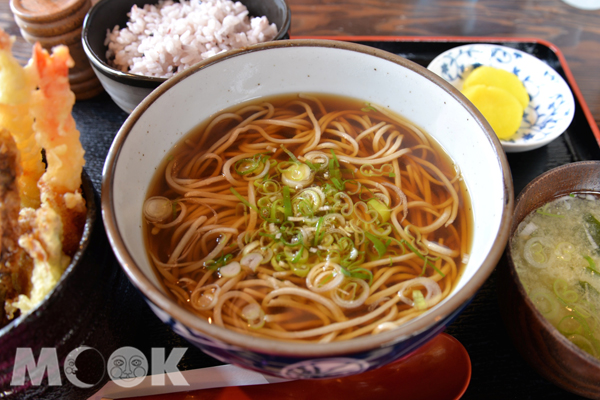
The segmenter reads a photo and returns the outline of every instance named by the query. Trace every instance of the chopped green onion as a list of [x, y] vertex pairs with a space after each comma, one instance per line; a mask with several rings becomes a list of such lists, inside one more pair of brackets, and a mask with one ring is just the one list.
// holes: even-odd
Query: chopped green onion
[[258, 212], [258, 210], [255, 206], [251, 204], [241, 195], [232, 187], [231, 186], [230, 190], [243, 204], [252, 209]]
[[324, 232], [321, 232], [324, 222], [324, 217], [320, 217], [316, 225], [315, 230], [314, 245], [317, 246], [321, 241], [324, 234]]
[[332, 149], [331, 151], [332, 157], [329, 161], [329, 178], [337, 190], [341, 191], [345, 189], [345, 183], [342, 179], [341, 172], [339, 168], [340, 166], [339, 162], [335, 153]]
[[380, 218], [382, 222], [387, 222], [390, 218], [391, 214], [391, 210], [383, 203], [377, 199], [376, 198], [372, 198], [367, 201], [368, 205], [375, 210], [380, 217]]
[[289, 186], [293, 188], [303, 187], [307, 186], [313, 182], [314, 177], [311, 173], [311, 169], [306, 164], [298, 162], [299, 163], [287, 163], [290, 165], [284, 169], [280, 169], [281, 173], [282, 173], [281, 177], [283, 185]]
[[578, 316], [572, 315], [567, 315], [561, 319], [557, 326], [558, 330], [565, 335], [570, 335], [575, 333], [579, 333], [583, 329], [583, 325], [581, 320]]
[[294, 163], [300, 163], [300, 162], [293, 153], [286, 149], [283, 145], [280, 146], [283, 151], [291, 158]]
[[584, 290], [585, 291], [591, 294], [596, 296], [600, 296], [600, 292], [593, 286], [589, 283], [585, 281], [579, 281], [579, 284]]
[[253, 329], [259, 329], [263, 327], [265, 323], [265, 314], [259, 304], [255, 303], [250, 303], [243, 308], [241, 312], [241, 316], [248, 322], [248, 326]]
[[332, 273], [328, 275], [320, 281], [319, 280], [318, 287], [322, 287], [334, 278], [334, 274]]
[[575, 313], [579, 316], [585, 319], [589, 318], [592, 314], [591, 310], [588, 308], [589, 304], [590, 303], [585, 302], [585, 304], [579, 302], [575, 304], [574, 304], [572, 308], [574, 313]]
[[370, 164], [363, 164], [359, 169], [359, 170], [363, 176], [380, 176], [387, 175], [389, 176], [394, 175], [395, 178], [394, 167], [390, 164], [382, 164], [380, 168], [378, 169], [374, 167]]
[[[271, 171], [269, 168], [269, 172], [266, 173], [262, 180], [263, 182], [263, 187], [266, 187], [268, 183], [273, 182], [273, 184], [275, 184], [279, 185], [278, 183], [273, 181], [271, 178]], [[271, 162], [271, 166], [274, 166], [274, 162], [273, 159]], [[258, 181], [254, 181], [255, 185]]]
[[333, 160], [336, 167], [339, 168], [340, 166], [339, 162], [335, 153], [331, 148], [330, 151], [332, 155], [332, 160]]
[[373, 107], [368, 103], [369, 102], [365, 103], [365, 107], [361, 108], [361, 111], [366, 112], [374, 111], [377, 112], [377, 110]]
[[[364, 186], [362, 186], [361, 189], [361, 191], [359, 195], [359, 199], [362, 201], [367, 201], [374, 197], [374, 193], [368, 188]], [[363, 194], [365, 194], [365, 193], [371, 196], [364, 198], [363, 199]]]
[[[306, 259], [308, 258], [306, 253], [307, 253], [304, 247], [301, 248], [301, 249], [297, 251], [295, 256], [292, 258], [291, 262], [293, 263], [297, 263], [303, 259], [303, 258]], [[304, 256], [306, 257], [303, 257]]]
[[335, 177], [331, 177], [331, 180], [336, 188], [341, 191], [342, 190], [344, 190], [344, 186], [343, 182], [339, 179]]
[[559, 278], [554, 281], [553, 288], [555, 295], [561, 300], [568, 304], [577, 302], [578, 297], [578, 293], [574, 290], [569, 290], [569, 284], [564, 280]]
[[292, 216], [292, 207], [290, 195], [290, 190], [288, 186], [284, 186], [283, 189], [283, 196], [284, 214], [286, 218]]
[[[366, 237], [373, 245], [380, 259], [387, 251], [387, 246], [376, 236], [368, 232], [364, 232], [364, 233]], [[388, 244], [389, 246], [389, 241]]]
[[542, 287], [543, 288], [538, 288], [531, 291], [530, 296], [531, 299], [536, 306], [538, 310], [548, 318], [551, 318], [557, 313], [559, 306], [556, 296], [546, 288]]
[[600, 222], [595, 216], [589, 213], [584, 216], [584, 228], [588, 237], [595, 243], [597, 247], [596, 252], [600, 254]]
[[419, 290], [413, 290], [413, 299], [414, 307], [418, 310], [423, 310], [427, 309], [427, 304], [423, 295], [421, 291]]
[[234, 168], [237, 173], [242, 176], [256, 172], [261, 172], [257, 170], [262, 166], [263, 160], [263, 156], [255, 156], [251, 158], [245, 158], [237, 161]]
[[216, 270], [225, 265], [233, 258], [233, 254], [222, 254], [220, 257], [215, 260], [209, 260], [205, 262], [205, 267], [210, 270]]
[[370, 270], [363, 268], [357, 267], [359, 268], [353, 268], [351, 269], [342, 267], [342, 272], [346, 277], [367, 280], [370, 286], [372, 284], [373, 276], [372, 272]]
[[548, 206], [548, 204], [547, 204], [543, 206], [543, 207], [536, 210], [537, 213], [543, 215], [553, 217], [564, 218], [564, 215], [555, 214], [547, 212], [546, 210]]
[[425, 272], [425, 267], [428, 265], [432, 267], [437, 273], [443, 277], [445, 277], [445, 274], [440, 271], [430, 260], [429, 258], [423, 255], [412, 245], [405, 240], [403, 238], [400, 242], [408, 247], [410, 251], [414, 253], [425, 262], [424, 267], [422, 274], [423, 273]]
[[310, 271], [310, 269], [307, 264], [302, 264], [298, 265], [292, 265], [292, 270], [295, 275], [299, 277], [304, 278], [307, 276]]
[[310, 169], [314, 171], [317, 171], [321, 168], [318, 165], [311, 162], [307, 160], [305, 160], [305, 164], [309, 166]]
[[582, 257], [588, 262], [588, 266], [586, 266], [586, 270], [593, 273], [600, 274], [600, 271], [597, 270], [596, 267], [594, 260], [589, 256], [586, 255]]

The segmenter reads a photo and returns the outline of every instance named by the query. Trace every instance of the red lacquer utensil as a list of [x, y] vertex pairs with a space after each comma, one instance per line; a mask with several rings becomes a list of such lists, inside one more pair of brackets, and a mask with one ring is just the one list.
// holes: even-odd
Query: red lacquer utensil
[[442, 333], [406, 357], [378, 369], [355, 375], [337, 379], [301, 380], [262, 385], [217, 388], [130, 398], [137, 400], [190, 400], [194, 399], [211, 400], [288, 400], [341, 399], [348, 400], [369, 399], [369, 400], [402, 398], [404, 400], [456, 400], [462, 397], [468, 386], [471, 376], [471, 362], [467, 352], [460, 342], [448, 334]]

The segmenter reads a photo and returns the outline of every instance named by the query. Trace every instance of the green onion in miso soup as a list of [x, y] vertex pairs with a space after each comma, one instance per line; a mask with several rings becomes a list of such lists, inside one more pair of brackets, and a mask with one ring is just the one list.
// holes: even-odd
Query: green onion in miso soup
[[573, 343], [596, 358], [600, 358], [600, 194], [572, 194], [556, 199], [528, 215], [519, 226], [512, 240], [512, 252], [516, 270], [528, 294], [540, 312], [564, 335]]

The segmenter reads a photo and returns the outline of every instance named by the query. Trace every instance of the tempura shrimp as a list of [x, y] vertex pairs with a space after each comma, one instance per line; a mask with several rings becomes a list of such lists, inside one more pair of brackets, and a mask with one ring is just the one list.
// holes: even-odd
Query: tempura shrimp
[[39, 90], [32, 95], [32, 113], [35, 119], [34, 129], [38, 143], [45, 149], [48, 166], [46, 171], [43, 175], [41, 186], [46, 186], [55, 192], [64, 194], [77, 192], [81, 184], [81, 170], [85, 162], [83, 157], [84, 151], [79, 140], [80, 133], [76, 128], [74, 119], [71, 114], [72, 107], [75, 102], [75, 95], [70, 89], [67, 70], [75, 64], [69, 54], [68, 48], [64, 46], [55, 47], [51, 55], [37, 43], [34, 47], [33, 62], [39, 76]]
[[76, 128], [71, 112], [76, 97], [70, 89], [68, 77], [68, 70], [74, 63], [66, 46], [56, 46], [51, 55], [36, 42], [33, 53], [33, 65], [36, 69], [39, 77], [39, 89], [32, 94], [31, 112], [35, 120], [33, 127], [37, 142], [45, 149], [47, 168], [38, 183], [41, 193], [42, 204], [49, 203], [56, 212], [60, 214], [63, 222], [63, 246], [66, 254], [70, 254], [78, 245], [85, 216], [85, 201], [81, 194], [81, 172], [85, 161], [83, 157], [84, 151], [79, 140], [80, 133]]

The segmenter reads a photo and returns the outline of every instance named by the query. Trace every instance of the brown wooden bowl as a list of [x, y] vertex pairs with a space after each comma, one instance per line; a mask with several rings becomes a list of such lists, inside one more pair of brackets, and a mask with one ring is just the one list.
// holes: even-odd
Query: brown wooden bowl
[[[506, 249], [507, 263], [499, 266], [498, 277], [498, 292], [501, 314], [510, 337], [523, 358], [544, 378], [570, 392], [589, 398], [600, 399], [600, 361], [574, 345], [544, 318], [529, 298], [517, 275], [511, 253], [511, 240]], [[510, 232], [510, 238], [526, 215], [550, 201], [573, 192], [591, 191], [600, 192], [600, 161], [588, 161], [568, 164], [551, 170], [539, 176], [524, 188], [517, 199]]]

